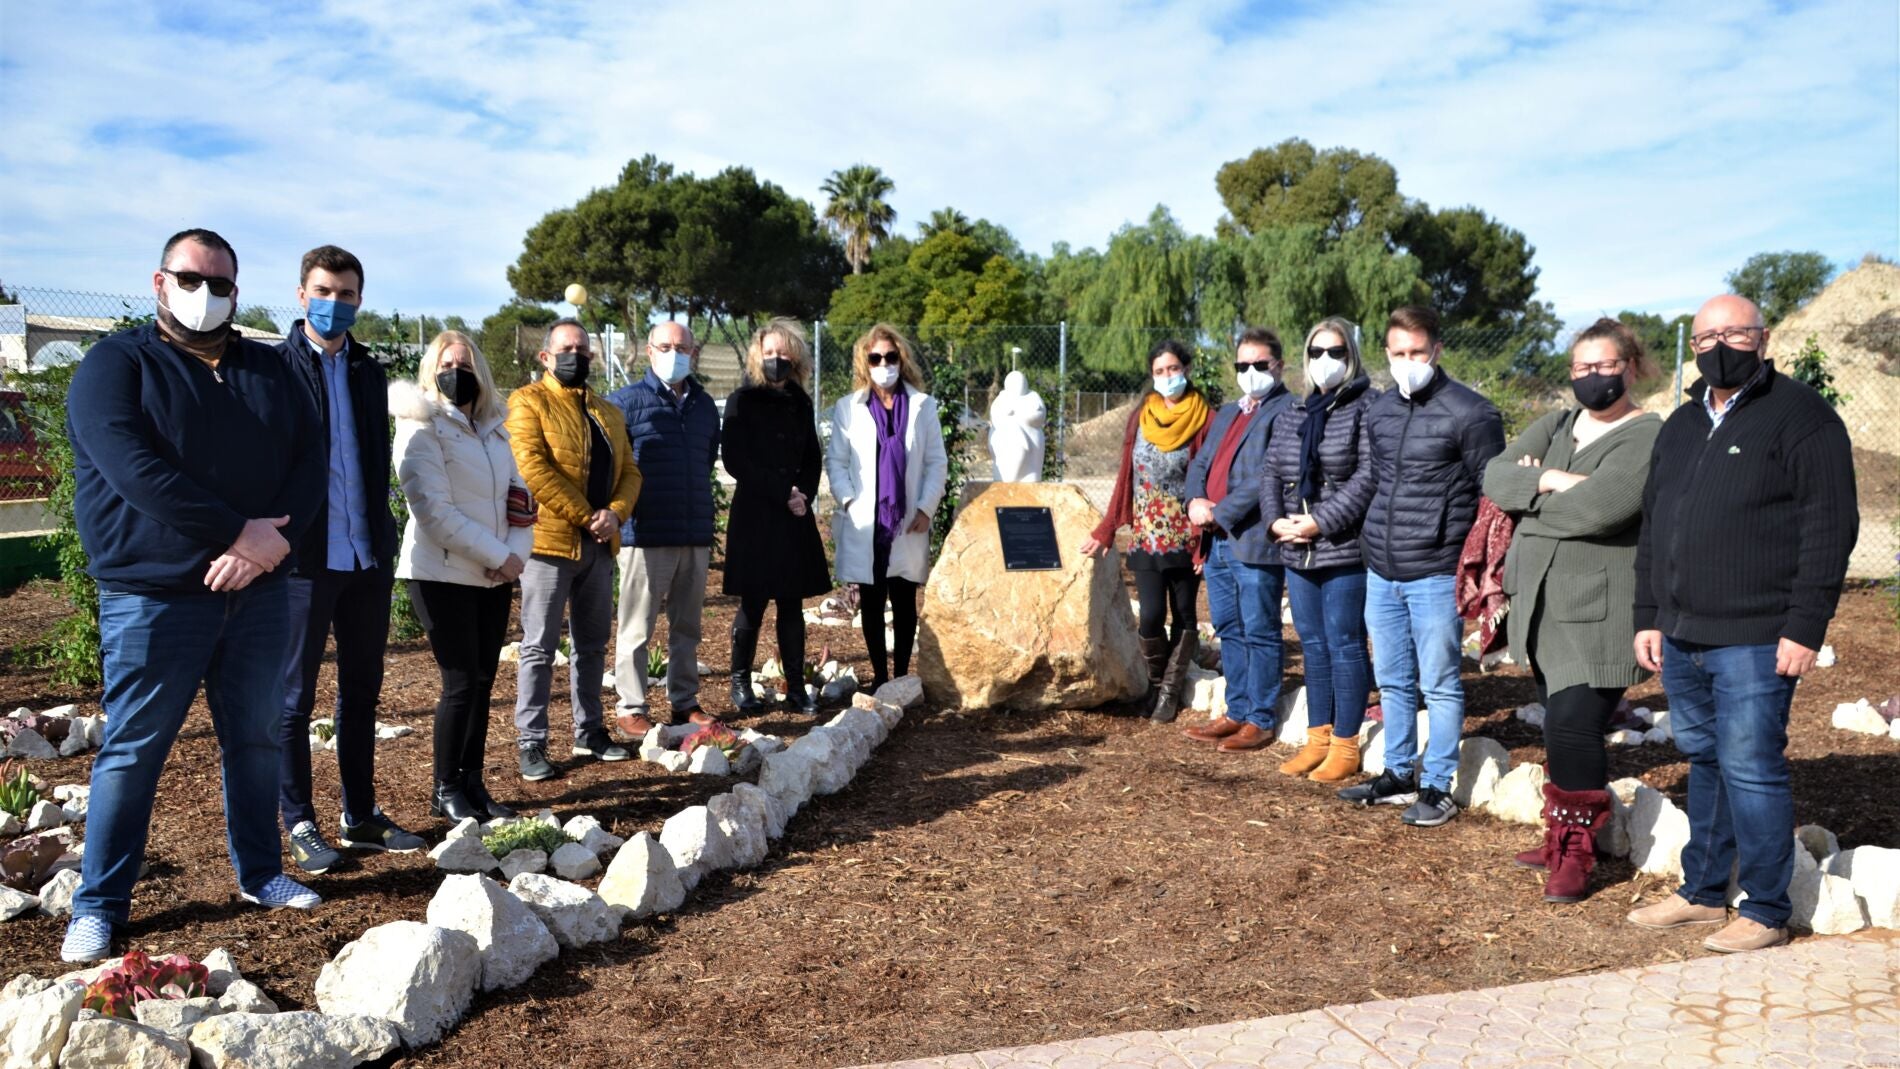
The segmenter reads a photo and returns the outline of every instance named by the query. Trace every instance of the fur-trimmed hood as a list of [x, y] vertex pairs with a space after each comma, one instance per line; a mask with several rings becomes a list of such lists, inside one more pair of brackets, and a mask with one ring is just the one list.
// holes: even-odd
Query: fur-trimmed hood
[[405, 378], [396, 378], [388, 384], [388, 403], [390, 415], [394, 418], [427, 423], [436, 416], [446, 414], [450, 410], [447, 406], [423, 393], [415, 382]]

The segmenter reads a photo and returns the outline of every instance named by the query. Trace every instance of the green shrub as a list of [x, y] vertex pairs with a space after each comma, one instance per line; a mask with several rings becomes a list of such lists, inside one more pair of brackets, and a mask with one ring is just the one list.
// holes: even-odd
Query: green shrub
[[[55, 527], [47, 539], [55, 552], [61, 592], [71, 609], [28, 654], [28, 660], [50, 670], [57, 685], [85, 688], [96, 686], [103, 678], [98, 623], [99, 601], [96, 583], [87, 572], [88, 559], [78, 536], [74, 511], [73, 450], [67, 431], [67, 393], [77, 364], [43, 369], [19, 378], [42, 461], [50, 469], [52, 482], [47, 508]], [[135, 325], [122, 320], [120, 326]]]
[[514, 850], [529, 848], [538, 849], [551, 856], [560, 846], [575, 840], [560, 829], [539, 821], [531, 819], [508, 825], [483, 837], [483, 844], [496, 859], [505, 857]]
[[17, 773], [9, 774], [16, 762], [9, 761], [0, 765], [0, 809], [24, 820], [34, 804], [41, 800], [41, 795], [23, 762], [19, 763]]

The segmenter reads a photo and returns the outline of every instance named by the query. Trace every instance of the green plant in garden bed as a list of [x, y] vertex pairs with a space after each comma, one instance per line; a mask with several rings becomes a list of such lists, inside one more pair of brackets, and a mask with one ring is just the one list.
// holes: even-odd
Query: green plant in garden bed
[[680, 752], [689, 756], [702, 746], [713, 746], [723, 751], [728, 759], [735, 761], [748, 744], [728, 727], [722, 724], [708, 724], [689, 735], [681, 742]]
[[663, 678], [666, 674], [668, 667], [668, 662], [662, 650], [656, 647], [650, 647], [648, 652], [646, 674], [648, 678]]
[[16, 762], [9, 761], [0, 765], [0, 809], [24, 819], [34, 804], [41, 800], [41, 795], [26, 767], [21, 762], [15, 772]]
[[139, 950], [129, 950], [118, 964], [103, 972], [87, 986], [82, 1006], [108, 1016], [134, 1020], [136, 1004], [151, 999], [185, 999], [205, 997], [209, 977], [207, 968], [183, 955], [174, 955], [154, 961]]
[[333, 722], [321, 721], [312, 725], [311, 732], [321, 741], [327, 743], [335, 737], [335, 728]]
[[496, 859], [505, 858], [513, 850], [530, 848], [539, 850], [551, 856], [561, 845], [576, 841], [560, 829], [537, 820], [528, 820], [506, 826], [483, 837], [483, 844]]

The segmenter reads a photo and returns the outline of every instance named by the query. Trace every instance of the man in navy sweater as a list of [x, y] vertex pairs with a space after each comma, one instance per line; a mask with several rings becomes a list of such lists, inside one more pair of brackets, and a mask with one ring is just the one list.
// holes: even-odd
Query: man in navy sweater
[[335, 632], [337, 695], [333, 725], [341, 793], [340, 842], [357, 850], [414, 852], [426, 843], [396, 824], [376, 805], [374, 780], [375, 718], [383, 678], [398, 532], [388, 504], [391, 465], [386, 376], [381, 365], [348, 333], [362, 300], [363, 268], [356, 255], [327, 244], [304, 254], [298, 293], [306, 312], [276, 349], [319, 418], [325, 445], [326, 490], [314, 520], [296, 547], [296, 566], [288, 584], [290, 621], [280, 733], [282, 775], [278, 805], [293, 859], [305, 873], [322, 874], [340, 859], [316, 825], [308, 732], [320, 663], [331, 632]]
[[698, 347], [691, 330], [679, 322], [662, 322], [650, 330], [647, 346], [649, 373], [608, 397], [623, 412], [635, 460], [644, 478], [641, 495], [622, 531], [615, 673], [619, 702], [618, 727], [636, 740], [652, 728], [647, 692], [648, 643], [663, 604], [668, 612], [668, 665], [666, 676], [671, 723], [711, 721], [698, 701], [697, 657], [714, 526], [712, 481], [719, 443], [719, 416], [713, 400], [691, 374]]
[[1677, 746], [1690, 760], [1687, 806], [1691, 838], [1682, 852], [1683, 884], [1672, 896], [1629, 913], [1630, 922], [1653, 929], [1724, 921], [1731, 868], [1745, 896], [1734, 920], [1703, 943], [1717, 953], [1758, 949], [1786, 942], [1791, 906], [1794, 814], [1785, 752], [1790, 704], [1798, 679], [1813, 667], [1839, 596], [1859, 525], [1850, 441], [1842, 420], [1813, 389], [1780, 373], [1764, 358], [1769, 338], [1757, 306], [1730, 294], [1709, 300], [1695, 316], [1691, 343], [1702, 379], [1667, 420], [1654, 446], [1636, 558], [1635, 654], [1643, 668], [1661, 672]]
[[153, 278], [158, 322], [104, 338], [80, 362], [69, 390], [67, 431], [74, 450], [75, 519], [99, 591], [107, 734], [93, 766], [82, 881], [61, 953], [68, 962], [106, 958], [116, 930], [128, 924], [132, 889], [141, 869], [160, 771], [202, 683], [220, 745], [228, 846], [244, 899], [268, 907], [312, 908], [319, 897], [282, 874], [276, 825], [266, 804], [279, 787], [277, 735], [286, 626], [286, 575], [292, 546], [315, 517], [322, 495], [322, 447], [315, 415], [273, 351], [234, 332], [237, 258], [229, 243], [212, 231], [194, 228], [169, 239]]

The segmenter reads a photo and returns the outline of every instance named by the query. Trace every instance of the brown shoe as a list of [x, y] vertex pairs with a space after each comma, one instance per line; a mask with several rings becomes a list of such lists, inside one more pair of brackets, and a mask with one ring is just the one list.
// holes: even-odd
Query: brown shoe
[[1262, 749], [1272, 744], [1276, 733], [1273, 729], [1263, 730], [1251, 723], [1246, 723], [1236, 732], [1221, 740], [1216, 748], [1221, 752], [1226, 753], [1248, 752]]
[[1663, 900], [1631, 911], [1626, 918], [1629, 922], [1648, 929], [1663, 930], [1689, 925], [1721, 923], [1727, 919], [1727, 910], [1722, 907], [1701, 906], [1690, 903], [1679, 895], [1673, 893]]
[[709, 725], [723, 722], [717, 716], [708, 713], [698, 706], [684, 711], [687, 715], [687, 722], [699, 725]]
[[617, 714], [616, 719], [616, 725], [622, 734], [636, 741], [641, 740], [652, 730], [655, 725], [650, 718], [642, 714]]
[[1197, 725], [1184, 728], [1182, 734], [1191, 739], [1208, 742], [1217, 742], [1242, 730], [1243, 726], [1242, 722], [1231, 720], [1223, 716], [1216, 719]]
[[1719, 953], [1734, 953], [1758, 950], [1781, 945], [1789, 941], [1789, 934], [1786, 928], [1770, 928], [1745, 916], [1739, 916], [1720, 931], [1703, 941], [1704, 948]]
[[1361, 747], [1357, 734], [1349, 736], [1332, 735], [1326, 759], [1322, 764], [1306, 776], [1310, 781], [1329, 784], [1342, 783], [1359, 775], [1361, 768]]
[[1280, 765], [1278, 771], [1286, 775], [1303, 776], [1320, 766], [1327, 757], [1331, 741], [1331, 724], [1308, 726], [1303, 746], [1292, 758]]

